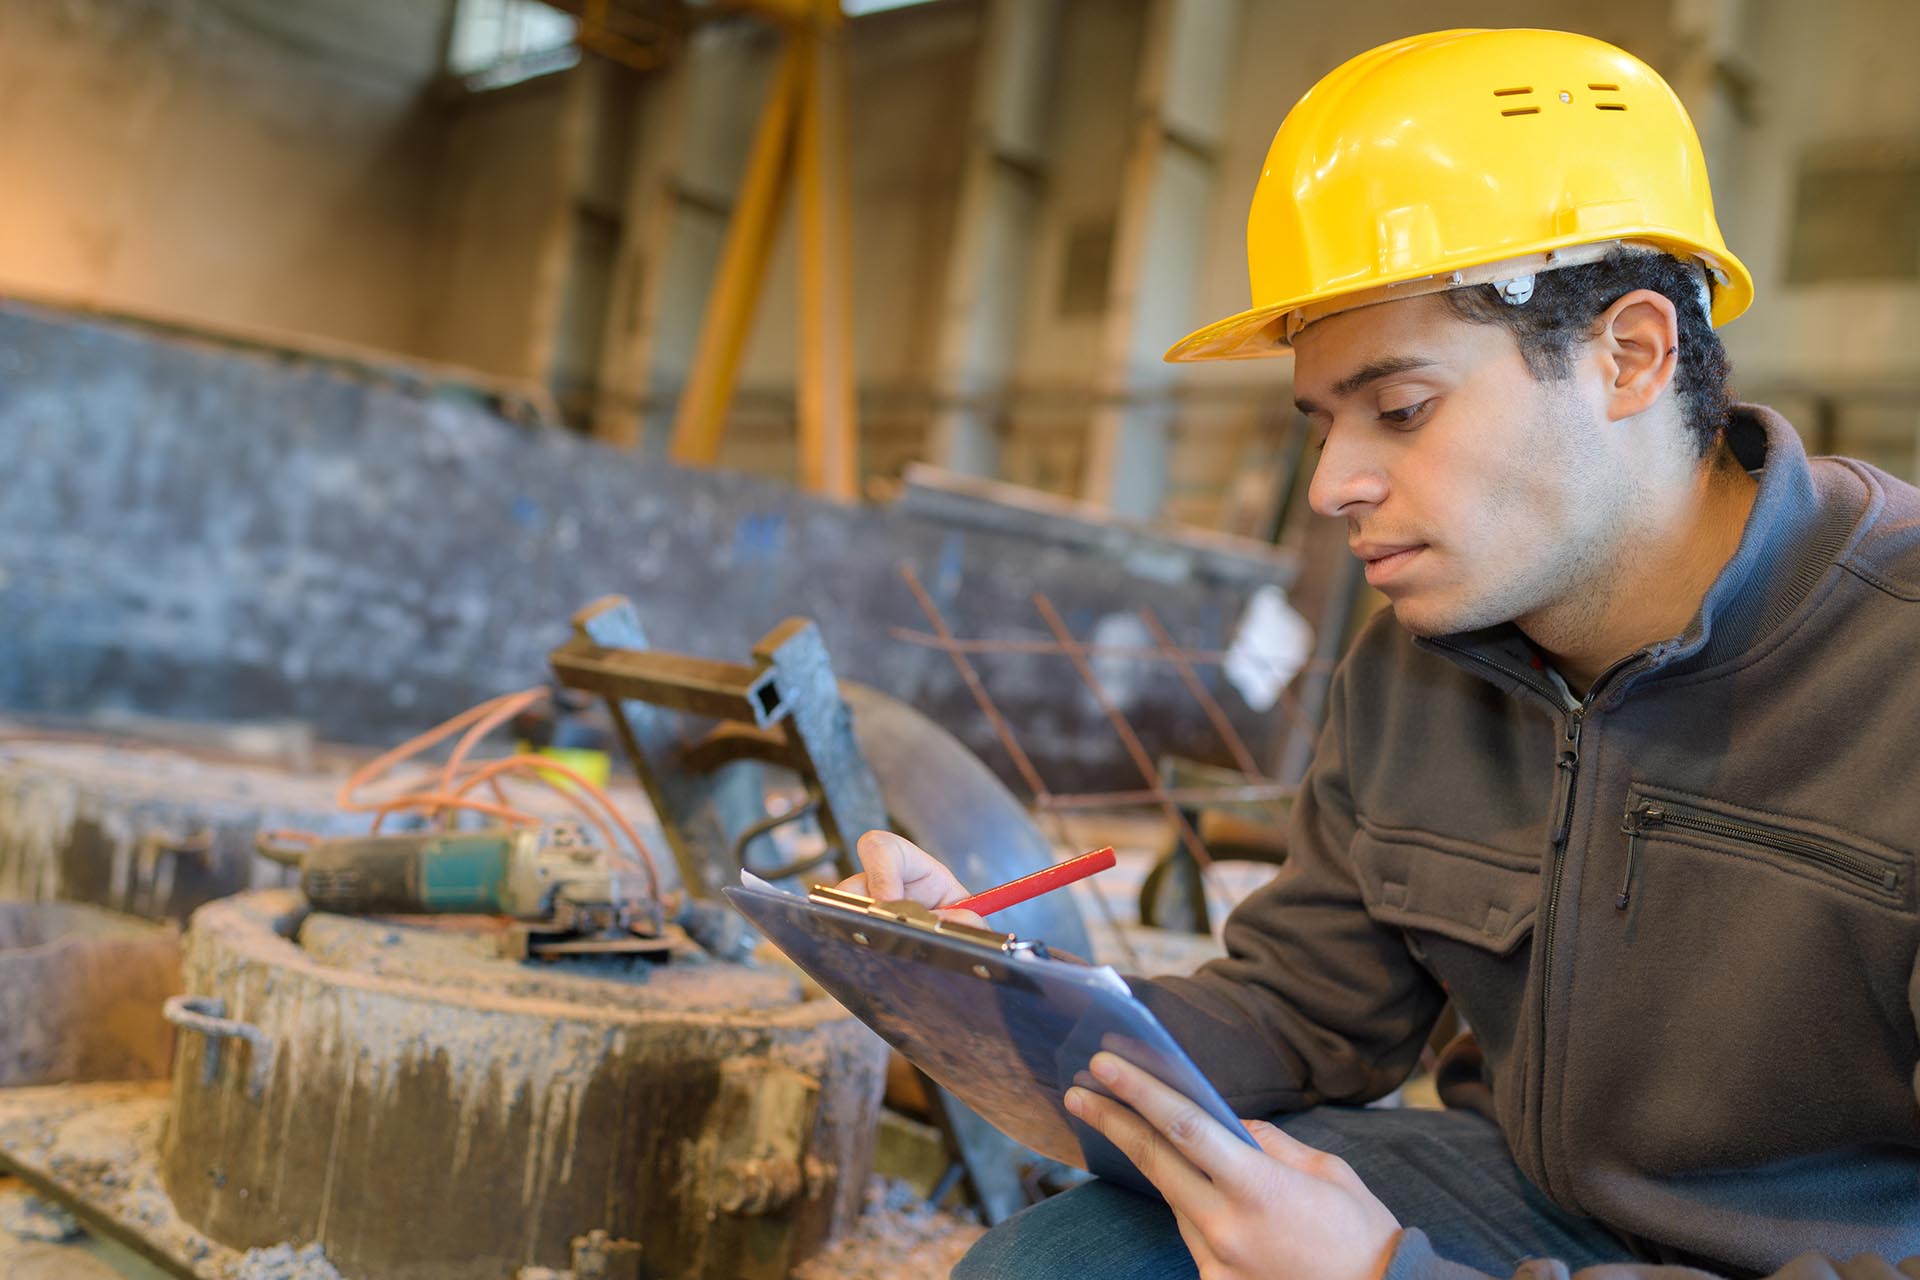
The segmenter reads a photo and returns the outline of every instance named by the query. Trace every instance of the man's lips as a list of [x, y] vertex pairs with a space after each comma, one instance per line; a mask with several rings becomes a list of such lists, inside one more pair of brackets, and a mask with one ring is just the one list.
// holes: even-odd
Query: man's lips
[[1422, 548], [1426, 544], [1389, 544], [1369, 542], [1350, 544], [1350, 551], [1358, 558], [1369, 563]]
[[1392, 545], [1378, 544], [1360, 544], [1352, 547], [1353, 553], [1365, 562], [1365, 573], [1369, 583], [1377, 586], [1395, 574], [1412, 561], [1425, 548], [1425, 544]]

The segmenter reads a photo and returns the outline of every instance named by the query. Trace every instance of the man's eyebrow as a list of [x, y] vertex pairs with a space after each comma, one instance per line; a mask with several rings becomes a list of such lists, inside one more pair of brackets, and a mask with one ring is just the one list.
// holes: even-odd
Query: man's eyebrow
[[[1372, 361], [1334, 384], [1333, 391], [1336, 398], [1345, 398], [1376, 381], [1396, 374], [1433, 366], [1436, 361], [1416, 356], [1394, 356]], [[1295, 401], [1296, 408], [1303, 414], [1311, 415], [1320, 408], [1313, 402], [1302, 398]]]

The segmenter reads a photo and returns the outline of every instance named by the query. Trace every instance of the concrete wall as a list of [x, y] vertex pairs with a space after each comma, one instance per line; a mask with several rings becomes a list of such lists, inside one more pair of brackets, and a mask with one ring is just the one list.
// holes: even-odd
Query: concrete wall
[[436, 91], [451, 0], [326, 0], [292, 5], [266, 0], [77, 0], [0, 4], [0, 172], [10, 176], [0, 207], [0, 289], [70, 298], [112, 309], [347, 342], [468, 367], [498, 377], [544, 381], [602, 321], [571, 325], [566, 294], [575, 210], [604, 176], [597, 131], [632, 123], [619, 98], [632, 74], [603, 63], [478, 95]]
[[[1749, 85], [1748, 120], [1734, 130], [1727, 150], [1735, 197], [1720, 199], [1723, 229], [1756, 277], [1757, 305], [1725, 331], [1738, 389], [1777, 405], [1797, 423], [1813, 447], [1865, 458], [1920, 483], [1920, 348], [1912, 339], [1920, 324], [1920, 279], [1791, 283], [1788, 273], [1797, 192], [1804, 165], [1815, 162], [1871, 160], [1920, 167], [1920, 86], [1907, 70], [1905, 52], [1920, 45], [1920, 8], [1900, 0], [1848, 0], [1841, 22], [1794, 4], [1746, 4], [1735, 29], [1740, 70]], [[1896, 228], [1861, 228], [1862, 235], [1898, 235]]]
[[1717, 197], [1724, 233], [1755, 275], [1758, 296], [1754, 310], [1727, 329], [1726, 340], [1742, 375], [1761, 381], [1829, 381], [1841, 384], [1899, 376], [1920, 382], [1920, 281], [1789, 285], [1785, 278], [1798, 169], [1809, 156], [1842, 148], [1873, 148], [1913, 162], [1920, 159], [1920, 80], [1911, 74], [1911, 52], [1920, 47], [1920, 7], [1903, 0], [1850, 0], [1832, 10], [1785, 3], [1750, 3], [1736, 35], [1742, 69], [1753, 79], [1752, 122], [1740, 128], [1731, 151], [1733, 187]]
[[67, 4], [14, 0], [0, 5], [0, 240], [0, 288], [49, 291], [114, 306], [335, 337], [403, 352], [417, 350], [427, 191], [435, 140], [418, 100], [439, 62], [447, 0], [335, 0], [311, 6], [268, 0], [73, 0]]
[[[629, 594], [658, 648], [742, 661], [765, 631], [795, 613], [816, 618], [838, 670], [905, 699], [953, 728], [994, 768], [1009, 763], [943, 654], [895, 640], [890, 628], [927, 626], [896, 570], [911, 562], [961, 636], [1043, 637], [1030, 593], [1047, 591], [1079, 637], [1132, 625], [1134, 609], [1154, 607], [1183, 647], [1225, 648], [1256, 579], [1194, 565], [1160, 547], [1133, 559], [816, 499], [753, 477], [661, 467], [558, 430], [528, 431], [461, 399], [443, 398], [347, 368], [218, 348], [17, 305], [0, 304], [0, 525], [0, 708], [67, 715], [130, 711], [192, 719], [302, 718], [328, 738], [388, 744], [486, 697], [539, 682], [574, 610], [607, 593]], [[1139, 786], [1100, 708], [1061, 657], [987, 655], [979, 668], [1055, 788]], [[1219, 758], [1218, 738], [1170, 669], [1101, 658], [1108, 690], [1139, 722], [1150, 749]], [[1256, 747], [1269, 728], [1213, 671], [1208, 678]]]
[[419, 322], [406, 350], [504, 377], [544, 380], [552, 357], [568, 249], [575, 150], [562, 142], [582, 116], [576, 71], [534, 79], [441, 107], [437, 122], [440, 144], [427, 169], [412, 179], [431, 193], [421, 257], [427, 268], [418, 294]]
[[1103, 313], [1063, 310], [1070, 245], [1076, 235], [1112, 234], [1133, 123], [1134, 84], [1144, 37], [1145, 5], [1139, 1], [1071, 0], [1065, 13], [1055, 105], [1056, 114], [1042, 206], [1033, 249], [1033, 274], [1025, 284], [1024, 325], [1015, 379], [1039, 391], [1062, 390], [1010, 414], [1002, 457], [1003, 475], [1012, 481], [1062, 493], [1077, 493], [1086, 460], [1084, 434], [1090, 414], [1081, 397], [1094, 384], [1100, 353]]
[[[629, 296], [592, 279], [611, 228], [581, 222], [583, 203], [631, 219], [637, 210], [609, 196], [621, 146], [638, 173], [656, 84], [601, 64], [465, 100], [429, 96], [448, 0], [333, 0], [289, 7], [266, 0], [76, 0], [0, 5], [0, 169], [15, 179], [0, 206], [0, 288], [42, 289], [140, 309], [343, 338], [517, 378], [579, 381], [593, 365], [596, 305]], [[1801, 286], [1784, 283], [1795, 182], [1805, 157], [1835, 147], [1920, 148], [1920, 90], [1900, 60], [1920, 39], [1920, 9], [1904, 0], [1844, 0], [1822, 8], [1770, 0], [1393, 0], [1331, 8], [1284, 0], [1220, 0], [1239, 12], [1235, 60], [1221, 69], [1231, 105], [1192, 303], [1147, 317], [1154, 342], [1245, 306], [1244, 209], [1274, 127], [1300, 93], [1341, 59], [1399, 34], [1450, 25], [1562, 25], [1621, 43], [1682, 84], [1706, 126], [1723, 227], [1760, 282], [1759, 304], [1727, 332], [1742, 387], [1775, 395], [1802, 418], [1826, 411], [1841, 444], [1912, 462], [1920, 361], [1907, 337], [1920, 321], [1920, 289], [1913, 282]], [[950, 244], [984, 15], [982, 0], [944, 0], [849, 23], [856, 372], [866, 393], [862, 461], [868, 475], [887, 475], [925, 451], [943, 269]], [[1051, 144], [1028, 278], [1017, 282], [1020, 354], [1000, 458], [1003, 477], [1065, 493], [1079, 488], [1102, 315], [1061, 309], [1070, 246], [1116, 211], [1147, 0], [1066, 0]], [[1207, 525], [1229, 520], [1229, 490], [1280, 456], [1288, 366], [1282, 361], [1195, 369], [1183, 375], [1165, 514]], [[680, 158], [682, 251], [637, 270], [675, 278], [710, 273], [742, 145], [771, 63], [772, 38], [736, 21], [729, 74], [704, 80], [684, 115], [731, 164]], [[794, 257], [789, 228], [760, 307], [723, 460], [729, 466], [782, 479], [793, 474]], [[671, 401], [690, 357], [700, 309], [683, 303], [647, 317], [645, 395]], [[1703, 24], [1724, 65], [1718, 74], [1696, 55]], [[609, 305], [605, 332], [618, 342], [625, 320]], [[1835, 387], [1847, 402], [1816, 410]]]

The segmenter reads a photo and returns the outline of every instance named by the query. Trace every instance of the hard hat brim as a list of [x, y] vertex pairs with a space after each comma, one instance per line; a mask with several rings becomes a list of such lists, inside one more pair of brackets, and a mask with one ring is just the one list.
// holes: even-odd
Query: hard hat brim
[[1297, 307], [1289, 302], [1250, 309], [1209, 324], [1183, 338], [1163, 355], [1163, 362], [1174, 363], [1269, 358], [1291, 354], [1292, 348], [1285, 338], [1286, 316]]
[[1723, 250], [1677, 240], [1652, 228], [1617, 239], [1599, 242], [1551, 242], [1524, 256], [1449, 263], [1444, 270], [1411, 272], [1364, 289], [1333, 291], [1251, 308], [1208, 325], [1184, 337], [1163, 355], [1163, 362], [1178, 363], [1269, 358], [1292, 354], [1288, 318], [1295, 312], [1330, 314], [1481, 283], [1504, 274], [1555, 269], [1596, 258], [1616, 244], [1636, 245], [1696, 261], [1715, 274], [1709, 313], [1716, 328], [1743, 314], [1753, 300], [1754, 286], [1750, 272], [1734, 255]]

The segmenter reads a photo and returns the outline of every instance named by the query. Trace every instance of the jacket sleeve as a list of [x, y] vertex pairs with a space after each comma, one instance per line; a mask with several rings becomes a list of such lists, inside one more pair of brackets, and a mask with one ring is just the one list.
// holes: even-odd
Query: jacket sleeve
[[1445, 999], [1435, 979], [1413, 960], [1399, 931], [1369, 918], [1350, 858], [1356, 823], [1349, 787], [1346, 735], [1350, 730], [1348, 697], [1354, 659], [1351, 655], [1335, 673], [1314, 761], [1291, 810], [1286, 861], [1272, 882], [1240, 904], [1225, 924], [1226, 957], [1209, 963], [1189, 978], [1131, 979], [1134, 989], [1239, 1114], [1257, 1118], [1327, 1102], [1361, 1103], [1391, 1092], [1410, 1073]]
[[[1920, 1280], [1920, 1256], [1894, 1262], [1865, 1254], [1841, 1261], [1810, 1253], [1798, 1256], [1763, 1280]], [[1512, 1280], [1719, 1280], [1714, 1274], [1689, 1267], [1652, 1264], [1604, 1264], [1573, 1271], [1555, 1259], [1528, 1259], [1513, 1273]], [[1439, 1258], [1423, 1231], [1405, 1229], [1382, 1280], [1494, 1280], [1487, 1273]]]

